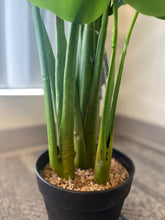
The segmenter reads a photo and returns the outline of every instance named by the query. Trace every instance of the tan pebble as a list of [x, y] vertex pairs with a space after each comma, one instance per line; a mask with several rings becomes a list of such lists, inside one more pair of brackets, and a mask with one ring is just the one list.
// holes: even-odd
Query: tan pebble
[[[75, 175], [76, 173], [75, 179], [71, 181], [70, 188], [71, 190], [80, 191], [98, 191], [108, 189], [114, 187], [119, 184], [123, 183], [129, 176], [128, 171], [123, 168], [121, 164], [117, 162], [114, 158], [112, 158], [111, 165], [111, 169], [109, 175], [109, 180], [105, 186], [94, 183], [94, 176], [95, 174], [94, 169], [83, 170], [79, 169], [75, 169]], [[47, 164], [44, 169], [40, 173], [44, 179], [52, 184], [56, 185], [65, 189], [69, 189], [68, 182], [69, 181], [61, 178], [51, 169], [50, 164]]]

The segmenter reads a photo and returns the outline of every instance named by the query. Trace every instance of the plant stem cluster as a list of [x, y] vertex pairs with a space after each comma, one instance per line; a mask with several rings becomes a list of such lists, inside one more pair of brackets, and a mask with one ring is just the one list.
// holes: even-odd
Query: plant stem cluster
[[[45, 101], [48, 139], [49, 153], [49, 158], [51, 166], [56, 173], [61, 177], [67, 179], [74, 178], [75, 167], [83, 169], [91, 168], [95, 168], [95, 182], [105, 185], [108, 180], [112, 154], [113, 136], [113, 129], [116, 106], [127, 48], [132, 30], [138, 14], [137, 11], [134, 17], [126, 39], [116, 80], [115, 79], [115, 63], [117, 43], [118, 23], [118, 9], [119, 5], [117, 0], [113, 0], [113, 5], [110, 4], [102, 16], [93, 22], [83, 25], [72, 22], [70, 28], [70, 33], [67, 41], [64, 29], [64, 21], [56, 16], [56, 52], [55, 57], [38, 7], [32, 6], [35, 27], [41, 66]], [[112, 42], [112, 52], [107, 81], [100, 129], [99, 130], [100, 92], [101, 82], [103, 71], [103, 63], [105, 50], [105, 46], [110, 8], [113, 8], [114, 24]], [[99, 133], [99, 141], [98, 138], [98, 131]]]

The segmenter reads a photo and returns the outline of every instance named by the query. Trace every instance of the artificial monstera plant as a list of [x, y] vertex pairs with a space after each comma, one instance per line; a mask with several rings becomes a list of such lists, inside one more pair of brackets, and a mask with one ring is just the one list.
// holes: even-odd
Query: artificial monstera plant
[[[74, 178], [74, 171], [76, 166], [82, 169], [95, 168], [95, 182], [105, 185], [108, 179], [111, 162], [113, 139], [113, 129], [116, 106], [126, 53], [131, 34], [139, 12], [135, 12], [124, 46], [119, 67], [115, 78], [115, 63], [117, 42], [118, 26], [118, 8], [125, 3], [121, 0], [113, 0], [113, 3], [109, 0], [66, 0], [46, 0], [28, 0], [33, 4], [32, 8], [40, 59], [45, 101], [49, 152], [49, 160], [52, 168], [61, 178]], [[108, 24], [108, 17], [113, 14], [114, 18], [114, 24], [112, 40], [112, 53], [109, 64], [109, 68], [100, 127], [98, 126], [99, 122], [100, 100], [99, 101], [102, 70], [104, 66], [104, 49]], [[49, 10], [56, 14], [56, 53], [54, 54], [38, 7], [44, 8]], [[152, 3], [153, 10], [155, 0], [141, 1], [143, 0], [125, 0], [138, 10], [144, 12], [147, 4]], [[66, 39], [64, 28], [64, 19], [71, 22], [70, 29], [69, 38]], [[160, 6], [160, 13], [153, 11], [150, 15], [162, 17], [164, 15]], [[158, 0], [158, 4], [165, 8], [163, 0]], [[144, 7], [144, 10], [139, 10]]]

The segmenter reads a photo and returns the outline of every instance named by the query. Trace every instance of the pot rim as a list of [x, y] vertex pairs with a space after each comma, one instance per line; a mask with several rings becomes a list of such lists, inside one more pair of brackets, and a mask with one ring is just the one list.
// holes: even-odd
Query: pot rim
[[[128, 171], [130, 176], [129, 177], [128, 179], [121, 184], [115, 187], [108, 189], [97, 191], [76, 191], [62, 188], [52, 184], [46, 181], [40, 174], [37, 167], [38, 163], [38, 162], [43, 155], [49, 152], [48, 151], [48, 150], [45, 151], [39, 155], [35, 163], [35, 172], [37, 176], [39, 179], [50, 187], [56, 190], [61, 190], [59, 191], [67, 192], [71, 194], [79, 194], [86, 195], [99, 194], [103, 194], [108, 192], [112, 192], [119, 189], [119, 188], [123, 187], [129, 183], [129, 182], [133, 180], [133, 178], [135, 171], [135, 166], [132, 160], [126, 155], [122, 152], [114, 148], [113, 147], [113, 151], [115, 151], [121, 155], [127, 160], [129, 160], [132, 167], [131, 172]], [[126, 166], [125, 169], [127, 169]], [[49, 156], [48, 157], [49, 159]]]

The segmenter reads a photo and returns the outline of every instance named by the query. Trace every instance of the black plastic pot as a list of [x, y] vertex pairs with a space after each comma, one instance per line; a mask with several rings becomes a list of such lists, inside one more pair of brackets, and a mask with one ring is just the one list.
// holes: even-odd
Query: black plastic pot
[[126, 156], [122, 153], [114, 149], [113, 152], [113, 157], [123, 165], [128, 171], [130, 175], [129, 179], [122, 184], [112, 189], [107, 190], [103, 191], [89, 192], [80, 192], [63, 189], [55, 186], [51, 184], [46, 181], [40, 176], [39, 171], [47, 164], [49, 160], [47, 151], [40, 156], [36, 162], [35, 168], [38, 184], [40, 191], [43, 196], [47, 210], [48, 215], [50, 220], [118, 220], [120, 215], [121, 210], [125, 199], [129, 193], [135, 169], [133, 162]]

